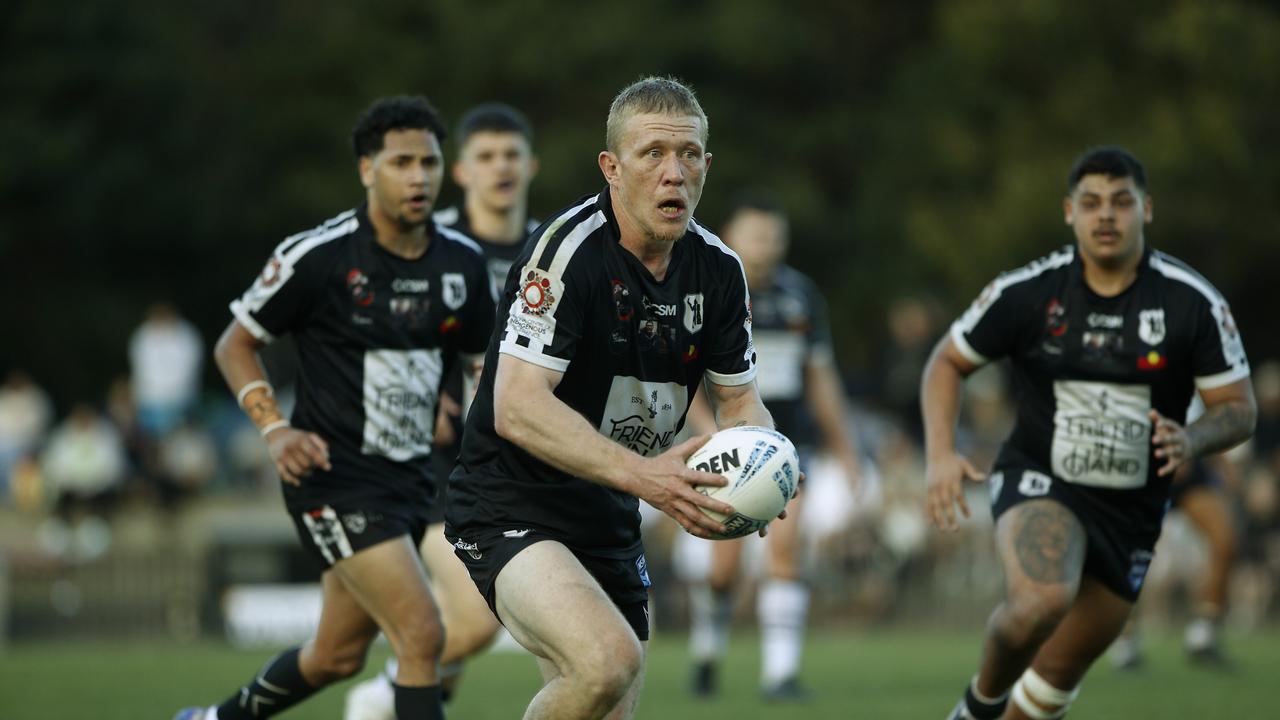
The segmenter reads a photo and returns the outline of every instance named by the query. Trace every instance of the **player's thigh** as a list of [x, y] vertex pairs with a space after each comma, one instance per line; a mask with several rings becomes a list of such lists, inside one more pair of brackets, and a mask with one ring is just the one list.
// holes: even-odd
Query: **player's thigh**
[[1235, 531], [1230, 511], [1221, 492], [1210, 486], [1197, 486], [1186, 491], [1182, 496], [1178, 507], [1186, 516], [1204, 535], [1209, 542], [1217, 547], [1229, 547], [1235, 544]]
[[1132, 612], [1133, 604], [1093, 577], [1084, 576], [1072, 606], [1052, 634], [1041, 647], [1031, 666], [1055, 687], [1068, 690], [1078, 685], [1091, 663], [1104, 652], [1121, 633]]
[[357, 654], [361, 659], [380, 629], [375, 621], [332, 569], [322, 573], [322, 604], [321, 615], [316, 635], [312, 642], [316, 651], [327, 658], [349, 658]]
[[1031, 594], [1051, 595], [1069, 600], [1079, 586], [1087, 547], [1087, 538], [1084, 526], [1069, 508], [1061, 502], [1049, 498], [1021, 502], [1008, 508], [999, 518], [996, 525], [997, 550], [1004, 572], [1007, 594], [1011, 599]]
[[604, 667], [614, 662], [617, 655], [639, 654], [639, 641], [633, 629], [600, 585], [568, 548], [556, 541], [544, 540], [527, 546], [508, 561], [495, 580], [495, 604], [498, 616], [517, 641], [536, 656], [550, 660], [562, 674], [584, 668]]
[[444, 524], [429, 524], [421, 545], [421, 551], [434, 597], [438, 604], [446, 626], [451, 632], [455, 624], [482, 625], [492, 633], [497, 631], [498, 623], [483, 597], [477, 589], [466, 567], [456, 555], [454, 546], [444, 536]]
[[795, 579], [799, 577], [799, 565], [801, 557], [802, 539], [800, 528], [802, 503], [801, 497], [791, 499], [787, 506], [787, 517], [770, 523], [765, 540], [768, 553], [770, 575], [777, 578], [788, 579]]
[[395, 642], [399, 629], [416, 624], [439, 625], [438, 611], [428, 588], [427, 579], [419, 553], [407, 533], [362, 550], [336, 563], [332, 570], [351, 593]]

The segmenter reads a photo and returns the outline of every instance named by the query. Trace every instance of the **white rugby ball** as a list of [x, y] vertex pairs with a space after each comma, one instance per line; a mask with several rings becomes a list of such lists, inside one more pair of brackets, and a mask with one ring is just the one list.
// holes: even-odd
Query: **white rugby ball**
[[698, 486], [697, 491], [733, 506], [735, 512], [728, 516], [701, 508], [703, 512], [726, 526], [727, 533], [712, 535], [716, 539], [731, 539], [755, 533], [764, 527], [784, 509], [788, 501], [795, 496], [799, 479], [799, 464], [796, 449], [789, 439], [774, 430], [762, 427], [748, 426], [725, 429], [714, 433], [708, 441], [688, 459], [687, 466], [692, 469], [723, 475], [729, 482], [724, 486]]

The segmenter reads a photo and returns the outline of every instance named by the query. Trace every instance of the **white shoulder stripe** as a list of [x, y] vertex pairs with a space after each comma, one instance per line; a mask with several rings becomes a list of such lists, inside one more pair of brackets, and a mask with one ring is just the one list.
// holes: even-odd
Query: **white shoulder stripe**
[[253, 319], [253, 314], [261, 310], [293, 277], [297, 263], [312, 250], [325, 244], [354, 233], [359, 228], [359, 221], [354, 212], [350, 211], [339, 216], [348, 218], [336, 225], [295, 235], [281, 242], [274, 251], [271, 262], [275, 268], [269, 268], [274, 274], [266, 281], [261, 273], [247, 291], [232, 303], [232, 313], [253, 334], [261, 340], [268, 342], [274, 338]]
[[[1074, 258], [1074, 247], [1067, 247], [1042, 258], [1037, 259], [1020, 268], [999, 275], [979, 296], [956, 322], [953, 332], [953, 339], [956, 332], [965, 333], [971, 332], [983, 318], [986, 313], [1009, 287], [1031, 280], [1049, 271], [1063, 267], [1071, 263]], [[982, 357], [975, 352], [974, 357]]]
[[1214, 319], [1223, 359], [1230, 369], [1214, 375], [1195, 379], [1197, 387], [1201, 389], [1210, 389], [1234, 382], [1249, 376], [1250, 371], [1242, 340], [1236, 329], [1226, 300], [1208, 281], [1188, 267], [1157, 251], [1152, 253], [1149, 261], [1152, 268], [1168, 279], [1188, 285], [1197, 291], [1208, 302]]
[[445, 238], [461, 244], [467, 247], [477, 254], [483, 256], [483, 252], [479, 244], [464, 234], [446, 226], [437, 224], [437, 228], [441, 236]]
[[1212, 305], [1226, 304], [1225, 300], [1221, 294], [1200, 275], [1174, 262], [1162, 253], [1157, 251], [1151, 254], [1148, 265], [1167, 278], [1189, 285], [1198, 292]]
[[561, 227], [585, 208], [598, 203], [598, 196], [592, 196], [580, 204], [571, 208], [562, 213], [547, 225], [546, 229], [537, 237], [535, 248], [529, 261], [533, 264], [537, 264], [550, 241]]
[[451, 226], [457, 223], [460, 217], [458, 206], [453, 206], [435, 212], [432, 216], [433, 220], [438, 224], [442, 225]]
[[278, 249], [282, 252], [287, 249], [285, 246], [304, 239], [322, 234], [330, 230], [334, 227], [347, 221], [355, 217], [356, 209], [351, 209], [341, 213], [334, 217], [327, 220], [317, 227], [302, 231], [294, 234], [287, 237], [279, 244]]

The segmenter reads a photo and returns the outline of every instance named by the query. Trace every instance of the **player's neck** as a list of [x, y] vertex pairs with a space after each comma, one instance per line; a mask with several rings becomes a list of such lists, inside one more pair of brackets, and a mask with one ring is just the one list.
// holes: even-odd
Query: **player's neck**
[[377, 244], [396, 256], [411, 260], [420, 259], [426, 252], [430, 243], [430, 236], [427, 232], [426, 223], [406, 229], [397, 221], [381, 212], [372, 201], [369, 205], [368, 217], [373, 227]]
[[464, 207], [470, 231], [475, 237], [491, 243], [503, 245], [512, 245], [524, 240], [526, 233], [526, 216], [527, 200], [522, 198], [506, 210], [497, 210], [485, 206], [476, 196], [468, 195]]
[[654, 237], [640, 228], [619, 204], [616, 199], [611, 197], [612, 206], [619, 231], [619, 244], [638, 259], [648, 269], [655, 279], [662, 281], [669, 266], [675, 241]]
[[1093, 292], [1102, 297], [1113, 297], [1121, 294], [1136, 280], [1138, 267], [1143, 256], [1143, 249], [1141, 245], [1131, 255], [1113, 263], [1101, 262], [1090, 258], [1086, 253], [1081, 253], [1084, 281]]

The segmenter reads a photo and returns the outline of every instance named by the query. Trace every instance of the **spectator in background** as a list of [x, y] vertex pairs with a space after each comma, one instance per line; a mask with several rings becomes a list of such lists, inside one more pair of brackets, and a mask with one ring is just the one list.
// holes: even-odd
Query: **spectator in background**
[[919, 411], [920, 405], [919, 380], [939, 334], [939, 312], [934, 303], [922, 297], [901, 297], [890, 306], [886, 320], [888, 339], [883, 348], [880, 376], [880, 400], [884, 408], [891, 413], [895, 422], [905, 429], [917, 446], [923, 445], [923, 427]]
[[52, 421], [52, 406], [46, 394], [25, 371], [16, 369], [9, 372], [0, 388], [0, 499], [7, 496], [11, 471], [16, 464], [39, 447]]
[[41, 469], [49, 496], [53, 500], [55, 516], [40, 532], [47, 549], [56, 554], [69, 554], [80, 559], [92, 559], [105, 551], [110, 541], [106, 520], [112, 511], [124, 478], [127, 466], [123, 444], [116, 428], [90, 405], [81, 403], [75, 406], [67, 419], [54, 430], [41, 457]]
[[158, 302], [149, 307], [144, 321], [135, 331], [129, 340], [129, 357], [132, 375], [131, 379], [140, 428], [145, 435], [154, 439], [161, 438], [181, 422], [197, 401], [204, 348], [203, 340], [193, 326], [180, 316], [176, 308], [168, 302]]

